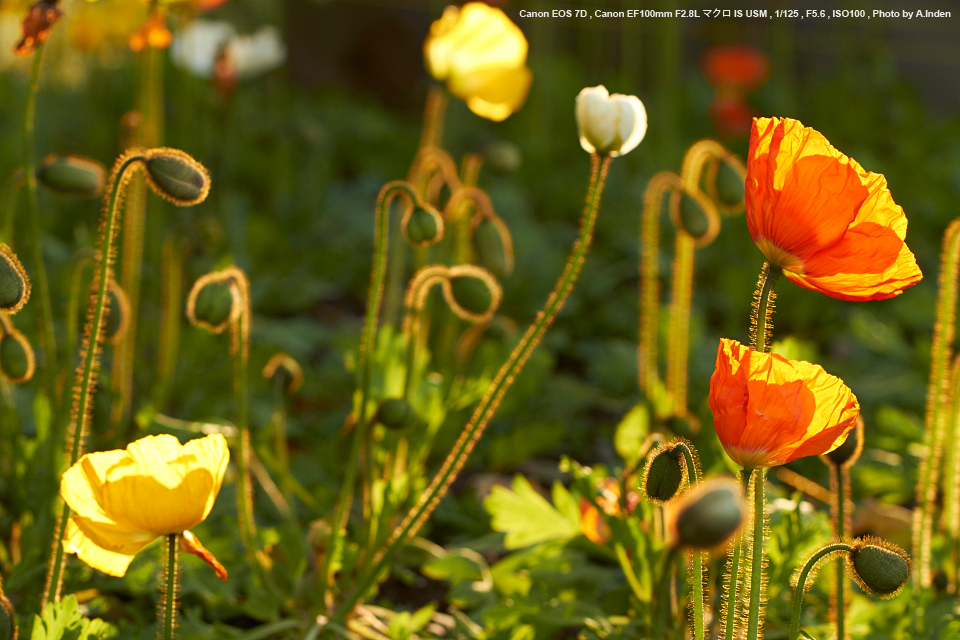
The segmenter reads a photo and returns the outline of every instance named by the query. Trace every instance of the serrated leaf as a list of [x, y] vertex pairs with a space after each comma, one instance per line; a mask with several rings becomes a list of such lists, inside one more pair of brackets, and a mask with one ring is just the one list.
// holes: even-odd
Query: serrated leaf
[[494, 486], [484, 503], [484, 507], [492, 517], [491, 527], [495, 530], [505, 533], [504, 546], [508, 549], [517, 549], [545, 541], [570, 538], [579, 533], [579, 525], [566, 517], [533, 489], [529, 483], [523, 476], [518, 475], [514, 478], [513, 490], [500, 486]]
[[99, 619], [87, 619], [79, 612], [77, 599], [74, 595], [70, 595], [57, 602], [51, 602], [46, 605], [41, 616], [34, 616], [34, 622], [30, 640], [89, 640], [105, 638], [115, 633], [115, 629], [110, 625]]

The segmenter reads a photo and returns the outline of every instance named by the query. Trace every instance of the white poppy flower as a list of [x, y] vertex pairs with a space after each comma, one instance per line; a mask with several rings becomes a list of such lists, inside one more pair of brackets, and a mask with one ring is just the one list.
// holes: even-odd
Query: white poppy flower
[[647, 118], [644, 106], [637, 97], [618, 94], [610, 95], [605, 87], [601, 85], [593, 88], [584, 88], [576, 98], [576, 116], [581, 146], [590, 153], [614, 157], [627, 153], [632, 150], [642, 141], [647, 129]]

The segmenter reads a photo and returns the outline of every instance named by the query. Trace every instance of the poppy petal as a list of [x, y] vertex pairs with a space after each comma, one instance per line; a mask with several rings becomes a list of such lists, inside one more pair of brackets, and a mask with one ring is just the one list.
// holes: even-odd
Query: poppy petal
[[109, 575], [120, 577], [124, 575], [135, 554], [152, 541], [157, 536], [146, 536], [117, 527], [101, 524], [85, 518], [71, 517], [66, 523], [63, 541], [64, 549], [67, 553], [74, 553], [84, 562], [90, 566]]

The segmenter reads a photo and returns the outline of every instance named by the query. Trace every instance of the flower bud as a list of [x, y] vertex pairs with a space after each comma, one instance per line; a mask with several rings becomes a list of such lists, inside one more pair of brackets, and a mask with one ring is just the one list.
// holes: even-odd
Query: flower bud
[[863, 444], [863, 430], [864, 426], [862, 417], [858, 416], [856, 426], [850, 431], [842, 444], [832, 451], [826, 453], [823, 457], [832, 464], [838, 466], [849, 466], [855, 463], [860, 456]]
[[218, 281], [206, 282], [196, 293], [191, 319], [198, 323], [208, 325], [215, 333], [219, 333], [225, 328], [233, 313], [235, 301], [233, 290], [228, 282]]
[[738, 530], [745, 518], [746, 507], [741, 488], [737, 482], [727, 478], [710, 480], [697, 486], [677, 501], [669, 503], [668, 508], [674, 542], [677, 546], [686, 546], [704, 549], [708, 549], [723, 545]]
[[106, 174], [105, 168], [97, 161], [82, 157], [69, 155], [63, 156], [51, 155], [41, 162], [36, 169], [36, 177], [38, 182], [55, 194], [63, 196], [96, 197], [102, 193], [105, 184]]
[[491, 318], [499, 305], [502, 295], [502, 290], [492, 275], [484, 269], [471, 265], [461, 265], [449, 269], [449, 290], [445, 289], [447, 301], [454, 313], [466, 320], [473, 322], [485, 322]]
[[678, 445], [675, 444], [657, 447], [650, 455], [644, 471], [642, 486], [649, 500], [656, 504], [663, 504], [676, 496], [687, 476], [686, 465], [682, 451]]
[[12, 315], [21, 309], [29, 299], [30, 291], [30, 282], [24, 269], [14, 252], [5, 244], [0, 243], [0, 312]]
[[24, 335], [15, 329], [8, 328], [7, 332], [0, 339], [0, 376], [8, 382], [18, 384], [29, 381], [33, 376], [35, 369], [35, 362], [34, 355], [31, 345]]
[[413, 248], [424, 248], [442, 240], [444, 233], [443, 220], [437, 211], [430, 205], [414, 206], [401, 221], [401, 227], [404, 238]]
[[875, 596], [885, 599], [895, 597], [910, 578], [910, 559], [906, 552], [895, 545], [875, 537], [868, 536], [852, 542], [853, 549], [848, 553], [847, 562], [852, 575], [864, 591]]
[[301, 368], [297, 361], [287, 354], [281, 352], [272, 356], [264, 368], [262, 372], [263, 377], [275, 381], [280, 384], [286, 394], [291, 395], [299, 389], [303, 381], [303, 373]]
[[144, 166], [150, 186], [157, 194], [179, 206], [190, 206], [203, 201], [209, 192], [210, 178], [205, 168], [189, 155], [177, 149], [165, 148], [156, 148], [145, 152]]
[[415, 413], [411, 406], [403, 398], [387, 398], [382, 401], [377, 409], [376, 419], [387, 428], [397, 430], [402, 429], [409, 425], [415, 417]]
[[721, 161], [717, 169], [716, 180], [716, 194], [719, 201], [723, 204], [729, 206], [733, 206], [742, 203], [745, 197], [745, 184], [743, 176], [732, 167], [729, 163]]
[[642, 141], [647, 129], [647, 118], [644, 106], [637, 97], [618, 94], [610, 95], [605, 87], [601, 86], [583, 89], [576, 99], [576, 115], [581, 146], [590, 153], [614, 157], [627, 153], [632, 150]]
[[474, 230], [473, 239], [479, 263], [497, 277], [501, 277], [511, 274], [513, 267], [512, 239], [506, 226], [501, 221], [496, 222], [486, 218], [482, 218]]

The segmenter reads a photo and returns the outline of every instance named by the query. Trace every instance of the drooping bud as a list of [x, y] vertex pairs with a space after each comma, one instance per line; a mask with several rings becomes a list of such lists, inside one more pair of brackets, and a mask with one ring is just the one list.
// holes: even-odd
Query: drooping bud
[[92, 159], [71, 155], [50, 155], [39, 164], [36, 169], [36, 177], [38, 182], [56, 195], [86, 197], [90, 198], [99, 196], [103, 191], [106, 178], [106, 171], [102, 164]]
[[648, 457], [643, 476], [642, 487], [649, 500], [655, 504], [662, 505], [676, 496], [687, 477], [686, 464], [682, 450], [675, 444], [660, 446], [653, 450]]
[[194, 285], [187, 300], [187, 315], [192, 323], [205, 328], [215, 333], [221, 333], [228, 325], [234, 314], [240, 312], [236, 302], [233, 288], [228, 281], [201, 278]]
[[272, 356], [263, 369], [262, 374], [265, 379], [277, 381], [287, 395], [291, 395], [297, 391], [301, 386], [303, 382], [303, 372], [296, 360], [286, 353], [280, 352]]
[[745, 184], [744, 179], [739, 172], [732, 167], [729, 163], [721, 161], [717, 167], [716, 182], [716, 194], [719, 201], [723, 204], [729, 206], [733, 206], [743, 202], [745, 195]]
[[590, 88], [585, 88], [577, 95], [575, 111], [581, 146], [589, 153], [615, 157], [627, 153], [639, 145], [645, 135], [647, 127], [647, 115], [643, 104], [637, 97], [618, 94], [610, 95], [604, 85]]
[[144, 168], [151, 188], [160, 196], [179, 206], [188, 206], [197, 204], [205, 199], [209, 191], [210, 185], [209, 174], [203, 166], [189, 155], [180, 150], [169, 148], [154, 148], [144, 153]]
[[483, 217], [476, 225], [473, 234], [473, 239], [479, 263], [497, 277], [503, 277], [509, 275], [513, 269], [513, 249], [512, 238], [507, 227], [498, 219], [494, 220]]
[[492, 317], [499, 305], [502, 295], [502, 290], [494, 277], [485, 269], [471, 265], [460, 265], [449, 269], [449, 290], [444, 289], [447, 301], [454, 313], [466, 320], [473, 322], [485, 322]]
[[666, 516], [670, 523], [675, 545], [706, 549], [711, 549], [722, 545], [730, 539], [744, 521], [747, 507], [739, 484], [728, 478], [720, 478], [704, 482], [687, 493], [679, 500], [668, 503]]
[[25, 305], [29, 298], [31, 289], [29, 279], [23, 267], [15, 254], [6, 244], [0, 243], [0, 311], [9, 315], [15, 314]]
[[864, 425], [862, 417], [858, 416], [857, 422], [855, 428], [849, 432], [846, 439], [840, 446], [821, 457], [837, 466], [849, 466], [854, 464], [860, 456], [863, 447]]
[[868, 536], [855, 540], [852, 544], [853, 549], [847, 554], [847, 561], [851, 574], [864, 591], [875, 596], [886, 599], [895, 597], [907, 582], [910, 575], [910, 559], [906, 552], [897, 546], [873, 536]]
[[522, 161], [522, 153], [519, 147], [512, 142], [503, 140], [495, 140], [487, 145], [485, 152], [488, 167], [496, 174], [501, 176], [511, 174], [515, 172], [520, 168]]
[[22, 333], [8, 326], [5, 333], [0, 338], [0, 376], [9, 383], [19, 384], [29, 381], [35, 372], [35, 359], [33, 350], [27, 338]]
[[388, 398], [381, 401], [376, 414], [376, 419], [387, 428], [399, 430], [404, 428], [413, 422], [416, 414], [408, 402], [401, 398]]
[[429, 246], [443, 239], [444, 233], [444, 226], [442, 218], [432, 206], [425, 204], [421, 206], [413, 206], [402, 219], [401, 228], [404, 239], [415, 248], [421, 248]]

